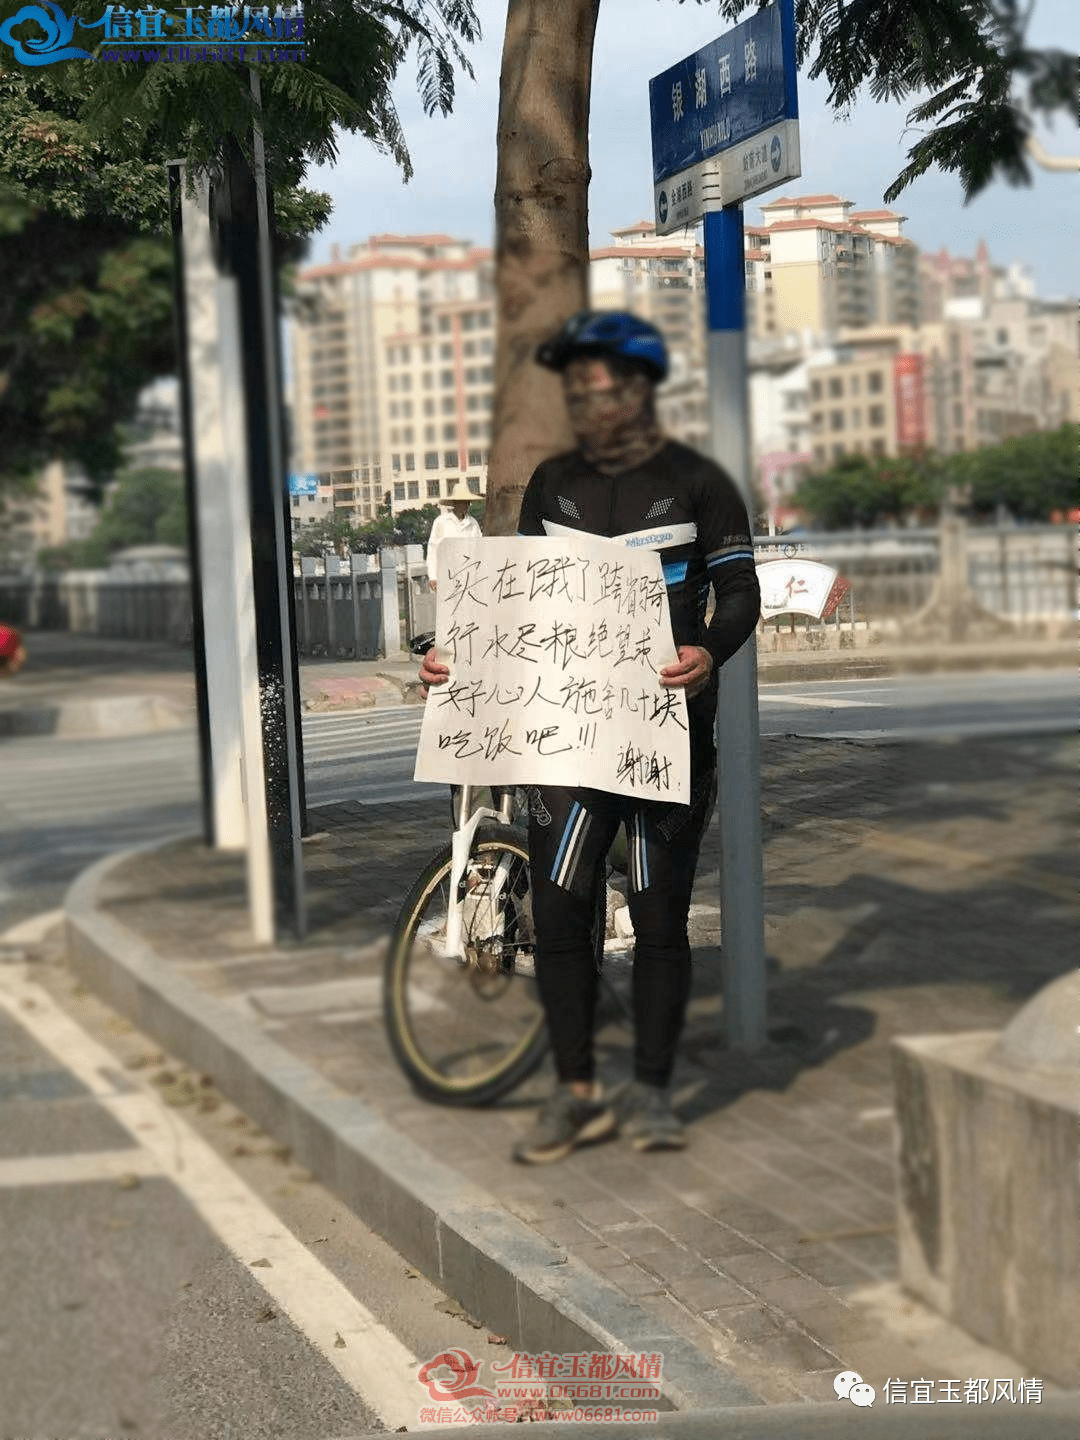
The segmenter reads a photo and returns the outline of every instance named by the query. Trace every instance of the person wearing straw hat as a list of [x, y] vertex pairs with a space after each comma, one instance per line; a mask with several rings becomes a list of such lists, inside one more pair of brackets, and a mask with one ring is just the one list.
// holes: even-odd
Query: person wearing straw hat
[[482, 533], [478, 522], [469, 512], [470, 496], [447, 496], [440, 499], [440, 513], [433, 522], [427, 545], [426, 559], [430, 588], [435, 591], [437, 580], [436, 559], [439, 540], [447, 538], [479, 537]]

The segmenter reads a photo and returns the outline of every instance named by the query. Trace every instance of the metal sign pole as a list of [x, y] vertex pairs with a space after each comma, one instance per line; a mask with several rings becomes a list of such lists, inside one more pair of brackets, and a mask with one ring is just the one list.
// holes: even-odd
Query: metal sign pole
[[[720, 672], [717, 724], [721, 866], [722, 977], [726, 1039], [734, 1049], [756, 1050], [766, 1043], [766, 977], [764, 957], [759, 738], [756, 654], [756, 638], [753, 634]], [[712, 453], [736, 482], [752, 518], [744, 292], [743, 212], [740, 205], [704, 215], [704, 238], [708, 342], [710, 438]]]
[[[801, 173], [797, 93], [794, 0], [778, 0], [649, 80], [656, 230], [662, 235], [704, 219], [711, 448], [738, 486], [751, 514], [742, 203]], [[767, 1042], [756, 649], [753, 636], [720, 672], [717, 720], [722, 854], [722, 959], [726, 1034], [732, 1047], [753, 1051]]]

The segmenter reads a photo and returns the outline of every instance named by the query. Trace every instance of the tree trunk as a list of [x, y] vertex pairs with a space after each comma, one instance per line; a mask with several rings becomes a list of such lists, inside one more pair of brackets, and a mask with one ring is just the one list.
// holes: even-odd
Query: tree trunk
[[496, 231], [495, 278], [497, 305], [496, 389], [484, 530], [488, 534], [514, 534], [524, 487], [538, 462], [575, 444], [563, 406], [558, 378], [532, 361], [537, 345], [588, 303], [588, 124], [593, 43], [600, 0], [509, 0], [501, 69], [495, 209]]

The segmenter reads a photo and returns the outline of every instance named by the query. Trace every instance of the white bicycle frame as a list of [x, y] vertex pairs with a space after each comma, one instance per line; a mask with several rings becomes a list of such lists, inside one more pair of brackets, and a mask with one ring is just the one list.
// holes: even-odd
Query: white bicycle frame
[[[512, 787], [503, 791], [499, 810], [483, 805], [472, 810], [472, 792], [475, 787], [466, 784], [460, 788], [457, 825], [453, 833], [449, 896], [446, 923], [445, 958], [465, 961], [462, 933], [462, 913], [461, 884], [478, 827], [485, 820], [496, 820], [508, 827], [511, 822], [514, 799]], [[502, 887], [506, 882], [509, 868], [505, 860], [498, 868], [490, 898], [497, 900]]]

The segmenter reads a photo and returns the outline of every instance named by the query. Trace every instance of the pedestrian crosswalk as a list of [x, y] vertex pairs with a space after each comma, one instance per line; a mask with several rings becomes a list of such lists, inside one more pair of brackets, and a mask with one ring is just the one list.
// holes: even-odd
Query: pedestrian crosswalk
[[[96, 738], [20, 737], [4, 741], [5, 778], [0, 798], [0, 825], [10, 831], [70, 830], [100, 822], [123, 827], [128, 818], [141, 832], [155, 815], [167, 829], [191, 827], [198, 819], [198, 755], [195, 729], [181, 729], [133, 736]], [[373, 804], [414, 800], [441, 787], [414, 785], [411, 778], [422, 715], [420, 706], [395, 706], [364, 712], [308, 716], [303, 723], [306, 786], [309, 806], [351, 800]]]

